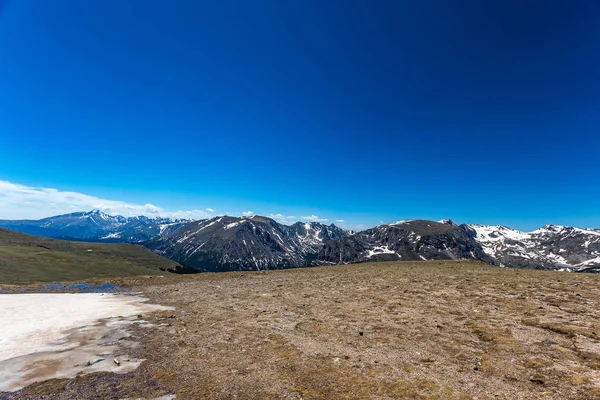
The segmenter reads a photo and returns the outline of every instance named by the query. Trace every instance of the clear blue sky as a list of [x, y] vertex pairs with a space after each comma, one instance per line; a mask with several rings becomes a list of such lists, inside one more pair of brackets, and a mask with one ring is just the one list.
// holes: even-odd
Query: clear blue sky
[[451, 218], [459, 222], [501, 223], [528, 230], [548, 222], [600, 227], [600, 4], [597, 0], [389, 1], [295, 1], [13, 0], [0, 2], [0, 180], [31, 186], [49, 187], [134, 203], [152, 203], [169, 210], [211, 207], [236, 214], [249, 209], [260, 214], [315, 215], [331, 220], [344, 219], [348, 226], [371, 225], [406, 218]]

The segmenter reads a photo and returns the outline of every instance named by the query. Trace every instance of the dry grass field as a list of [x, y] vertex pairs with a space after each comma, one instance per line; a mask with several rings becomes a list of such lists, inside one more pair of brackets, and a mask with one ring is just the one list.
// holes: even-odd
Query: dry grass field
[[125, 278], [111, 281], [143, 292], [152, 302], [176, 307], [176, 311], [162, 311], [142, 317], [154, 324], [153, 328], [133, 328], [140, 345], [127, 353], [147, 360], [136, 371], [123, 375], [90, 373], [71, 381], [48, 381], [0, 398], [72, 399], [77, 398], [118, 399], [152, 398], [171, 393], [178, 399], [461, 399], [600, 399], [600, 275], [506, 269], [474, 263], [449, 261], [441, 262], [380, 263], [279, 271], [212, 274], [142, 278]]

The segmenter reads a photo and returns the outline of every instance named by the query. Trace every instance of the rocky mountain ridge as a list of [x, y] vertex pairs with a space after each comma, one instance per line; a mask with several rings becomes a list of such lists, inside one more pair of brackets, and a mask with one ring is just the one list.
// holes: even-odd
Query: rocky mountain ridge
[[584, 270], [591, 268], [600, 267], [600, 229], [586, 229], [556, 225], [547, 225], [531, 232], [523, 232], [503, 226], [475, 225], [464, 225], [465, 229], [481, 244], [486, 254], [495, 259], [496, 263], [503, 266], [528, 268], [549, 269]]
[[110, 215], [98, 210], [94, 210], [86, 212], [78, 212], [45, 218], [38, 220], [0, 220], [0, 227], [10, 229], [28, 234], [52, 238], [79, 240], [97, 242], [140, 243], [167, 233], [191, 221], [188, 220], [177, 220], [159, 217], [152, 218], [144, 216], [128, 217]]
[[207, 220], [192, 222], [157, 239], [146, 243], [147, 247], [159, 254], [193, 268], [203, 271], [254, 270], [289, 268], [310, 266], [323, 243], [336, 240], [347, 235], [346, 231], [332, 224], [328, 225], [314, 222], [298, 222], [292, 225], [283, 225], [269, 218], [259, 216], [243, 217], [220, 216]]
[[496, 226], [472, 224], [456, 225], [450, 220], [435, 221], [417, 220], [405, 220], [381, 225], [359, 232], [348, 231], [336, 226], [312, 222], [285, 225], [262, 216], [244, 217], [220, 216], [200, 221], [176, 220], [161, 218], [112, 216], [96, 210], [63, 215], [35, 221], [0, 221], [0, 226], [31, 234], [47, 237], [90, 241], [142, 243], [159, 254], [201, 271], [258, 270], [373, 261], [462, 259], [473, 259], [500, 266], [590, 272], [600, 272], [600, 229], [586, 229], [557, 225], [548, 225], [531, 232], [523, 232], [500, 225]]
[[437, 222], [422, 220], [406, 220], [388, 224], [380, 225], [337, 240], [326, 242], [316, 257], [316, 263], [326, 264], [331, 263], [343, 263], [377, 261], [430, 260], [455, 259], [473, 259], [491, 263], [495, 263], [493, 259], [484, 252], [482, 246], [466, 231], [449, 220]]

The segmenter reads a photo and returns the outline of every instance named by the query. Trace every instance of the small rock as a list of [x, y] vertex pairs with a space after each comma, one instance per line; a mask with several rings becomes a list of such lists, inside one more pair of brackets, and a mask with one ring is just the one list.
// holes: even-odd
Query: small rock
[[364, 334], [364, 333], [361, 329], [359, 332], [360, 337], [361, 336], [365, 335]]
[[105, 360], [103, 359], [105, 358], [98, 358], [98, 359], [91, 361], [87, 361], [86, 366], [90, 366], [100, 362]]
[[543, 375], [537, 374], [530, 377], [530, 382], [538, 384], [544, 384], [546, 379], [545, 378]]
[[558, 345], [558, 342], [552, 339], [546, 339], [542, 341], [543, 344], [551, 346], [552, 345]]

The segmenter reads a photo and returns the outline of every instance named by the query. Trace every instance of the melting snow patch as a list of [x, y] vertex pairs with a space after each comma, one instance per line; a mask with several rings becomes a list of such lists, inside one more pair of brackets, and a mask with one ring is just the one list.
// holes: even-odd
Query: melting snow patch
[[596, 258], [591, 259], [583, 262], [579, 264], [576, 265], [578, 266], [591, 266], [600, 265], [600, 257], [596, 257]]
[[377, 246], [372, 249], [373, 250], [368, 250], [368, 251], [367, 257], [372, 257], [376, 255], [385, 254], [395, 254], [399, 256], [400, 257], [395, 251], [390, 249], [386, 246]]
[[227, 230], [235, 227], [239, 225], [245, 221], [237, 221], [226, 225], [225, 225], [224, 229]]
[[134, 370], [143, 361], [121, 356], [119, 364], [113, 362], [113, 355], [119, 348], [118, 343], [126, 345], [127, 341], [119, 340], [129, 336], [127, 329], [134, 321], [137, 315], [159, 310], [173, 308], [143, 303], [145, 299], [138, 296], [92, 293], [67, 294], [63, 293], [39, 293], [35, 294], [0, 294], [0, 320], [4, 322], [0, 339], [0, 391], [14, 391], [36, 382], [56, 378], [70, 378], [80, 373], [89, 373], [101, 371], [124, 373]]
[[390, 225], [394, 226], [392, 225], [398, 225], [408, 223], [414, 221], [412, 220], [399, 220], [401, 221], [397, 221], [390, 224]]
[[114, 232], [100, 238], [102, 239], [119, 238], [120, 238], [121, 233], [117, 232]]

